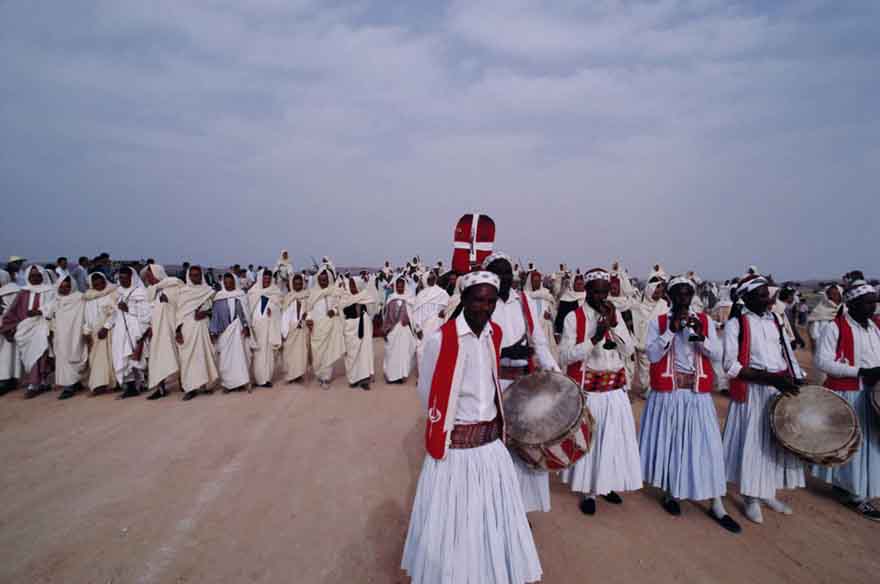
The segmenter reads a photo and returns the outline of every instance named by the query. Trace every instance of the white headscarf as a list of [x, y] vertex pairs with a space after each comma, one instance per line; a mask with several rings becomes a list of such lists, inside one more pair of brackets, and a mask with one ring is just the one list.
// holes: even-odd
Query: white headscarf
[[820, 300], [808, 316], [808, 322], [830, 321], [834, 319], [841, 309], [841, 304], [833, 301], [829, 298], [827, 293], [830, 288], [837, 288], [843, 298], [843, 292], [840, 286], [836, 284], [832, 284], [821, 291], [820, 296]]
[[[41, 294], [50, 293], [54, 295], [54, 286], [46, 270], [37, 264], [29, 264], [24, 270], [25, 284], [22, 288], [23, 290], [27, 290], [33, 293], [37, 293]], [[37, 285], [31, 285], [29, 282], [29, 275], [33, 269], [36, 269], [43, 277], [42, 283]]]

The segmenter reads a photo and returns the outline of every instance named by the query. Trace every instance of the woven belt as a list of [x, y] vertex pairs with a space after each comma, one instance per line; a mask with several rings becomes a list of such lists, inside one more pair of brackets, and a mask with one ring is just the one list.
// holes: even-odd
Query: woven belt
[[450, 448], [457, 449], [466, 449], [479, 447], [492, 442], [500, 438], [502, 433], [501, 428], [501, 418], [497, 416], [494, 420], [475, 424], [455, 425], [451, 433], [450, 440]]
[[528, 374], [528, 367], [509, 367], [501, 366], [499, 369], [499, 378], [503, 380], [508, 380], [515, 381]]
[[675, 387], [679, 389], [693, 389], [695, 386], [695, 374], [675, 372], [674, 375], [674, 379]]
[[582, 386], [583, 391], [589, 393], [598, 393], [611, 391], [625, 387], [626, 383], [625, 371], [622, 369], [618, 371], [597, 371], [587, 370], [584, 374], [584, 382]]

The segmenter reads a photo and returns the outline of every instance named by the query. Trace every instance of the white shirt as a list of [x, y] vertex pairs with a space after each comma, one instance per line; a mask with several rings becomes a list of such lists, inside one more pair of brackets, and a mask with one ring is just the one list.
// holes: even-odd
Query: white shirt
[[[701, 342], [691, 342], [689, 338], [693, 332], [689, 327], [674, 334], [669, 326], [663, 335], [659, 334], [659, 320], [655, 318], [649, 322], [646, 337], [646, 355], [651, 363], [658, 363], [672, 348], [673, 354], [674, 370], [681, 373], [695, 373], [697, 355], [704, 355], [713, 360], [722, 359], [723, 349], [722, 345], [718, 337], [712, 320], [708, 321], [708, 331], [704, 331], [705, 341]], [[668, 324], [672, 319], [671, 312], [668, 316]], [[697, 316], [695, 312], [690, 316]]]
[[582, 367], [595, 371], [617, 371], [624, 367], [624, 358], [632, 355], [634, 351], [634, 342], [619, 311], [617, 311], [617, 326], [610, 330], [611, 337], [618, 346], [613, 349], [605, 349], [603, 345], [605, 341], [601, 340], [597, 345], [593, 345], [591, 340], [596, 330], [596, 326], [600, 315], [585, 302], [582, 306], [586, 317], [585, 337], [583, 343], [577, 345], [577, 324], [575, 311], [571, 311], [564, 319], [564, 327], [560, 347], [560, 361], [564, 367], [574, 362], [584, 361]]
[[814, 359], [817, 368], [834, 377], [857, 377], [860, 368], [880, 367], [880, 330], [873, 321], [868, 320], [868, 329], [864, 328], [847, 314], [846, 319], [852, 328], [855, 363], [851, 365], [836, 360], [836, 354], [839, 337], [839, 329], [836, 323], [832, 321], [828, 321], [822, 332]]
[[69, 274], [68, 270], [64, 269], [59, 266], [54, 269], [57, 276], [58, 280], [59, 281], [68, 276]]
[[[494, 420], [497, 415], [497, 408], [495, 402], [497, 391], [494, 376], [494, 351], [492, 339], [492, 327], [487, 323], [478, 338], [469, 327], [462, 313], [455, 320], [459, 346], [458, 357], [460, 364], [460, 388], [455, 405], [455, 412], [447, 412], [448, 416], [454, 416], [455, 424], [469, 424]], [[427, 409], [435, 368], [439, 356], [442, 334], [439, 330], [428, 337], [420, 366], [418, 390], [420, 396]], [[453, 399], [449, 399], [452, 408]]]
[[[750, 342], [750, 357], [749, 366], [754, 369], [771, 372], [780, 372], [788, 369], [788, 359], [790, 359], [796, 377], [803, 379], [804, 375], [795, 358], [790, 345], [792, 339], [783, 331], [784, 348], [780, 342], [779, 326], [772, 312], [767, 310], [761, 317], [743, 306], [742, 314], [748, 319], [751, 333]], [[730, 378], [737, 377], [742, 368], [738, 360], [740, 324], [738, 318], [733, 318], [727, 321], [724, 330], [724, 357], [723, 361], [724, 369]], [[787, 354], [782, 354], [785, 348]]]
[[317, 301], [312, 309], [308, 314], [308, 318], [316, 322], [328, 318], [327, 312], [334, 309], [336, 304], [332, 297], [325, 296]]
[[[510, 347], [518, 343], [526, 333], [527, 329], [521, 301], [522, 297], [519, 291], [511, 290], [506, 302], [499, 297], [491, 320], [502, 329], [502, 348]], [[534, 327], [531, 342], [534, 349], [537, 362], [541, 369], [559, 371], [559, 368], [549, 349], [548, 342], [542, 326], [540, 326], [539, 313], [536, 309], [532, 300], [526, 297], [529, 309], [533, 319]], [[528, 365], [528, 360], [514, 360], [506, 358], [501, 358], [501, 365], [507, 367], [524, 367]]]

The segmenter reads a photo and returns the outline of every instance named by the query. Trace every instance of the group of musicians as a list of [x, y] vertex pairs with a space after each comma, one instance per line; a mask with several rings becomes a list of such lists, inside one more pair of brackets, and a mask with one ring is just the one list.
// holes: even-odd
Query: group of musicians
[[[636, 346], [619, 310], [610, 302], [614, 274], [599, 268], [583, 273], [585, 301], [564, 317], [557, 363], [541, 321], [546, 317], [525, 292], [513, 289], [514, 263], [504, 253], [493, 253], [474, 271], [460, 278], [461, 310], [426, 340], [417, 388], [427, 410], [426, 455], [416, 494], [401, 566], [417, 584], [448, 582], [527, 583], [541, 579], [541, 568], [526, 512], [550, 510], [548, 473], [530, 469], [504, 447], [505, 422], [500, 395], [512, 383], [536, 369], [564, 372], [581, 387], [594, 420], [592, 448], [560, 477], [583, 497], [578, 507], [587, 516], [597, 513], [597, 497], [611, 505], [623, 504], [622, 492], [638, 490], [646, 483], [663, 491], [662, 508], [675, 517], [682, 514], [680, 500], [709, 501], [708, 514], [725, 530], [738, 534], [742, 529], [723, 506], [728, 482], [735, 484], [744, 500], [743, 514], [755, 524], [763, 523], [763, 507], [788, 516], [793, 509], [777, 497], [777, 490], [805, 487], [804, 461], [780, 446], [770, 432], [769, 409], [778, 393], [797, 394], [806, 378], [793, 353], [794, 340], [771, 304], [770, 281], [757, 273], [747, 274], [733, 291], [735, 304], [719, 336], [714, 322], [693, 307], [696, 284], [690, 276], [652, 277], [651, 289], [664, 289], [669, 308], [649, 321], [643, 350], [648, 361], [650, 389], [637, 435], [627, 387], [626, 361], [631, 360]], [[880, 322], [876, 318], [877, 290], [860, 278], [848, 283], [840, 309], [819, 340], [814, 364], [827, 375], [825, 387], [841, 395], [856, 410], [864, 440], [849, 463], [835, 468], [812, 467], [811, 474], [832, 483], [841, 500], [869, 520], [880, 520], [880, 512], [870, 501], [880, 496], [880, 425], [867, 394], [880, 378]], [[712, 394], [718, 366], [729, 380], [730, 406], [722, 435]]]

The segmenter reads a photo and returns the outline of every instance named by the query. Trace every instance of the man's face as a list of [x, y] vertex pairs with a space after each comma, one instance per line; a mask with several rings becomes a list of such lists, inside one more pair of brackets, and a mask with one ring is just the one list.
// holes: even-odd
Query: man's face
[[827, 290], [826, 294], [829, 299], [830, 300], [838, 305], [842, 301], [842, 297], [840, 291], [836, 286], [832, 286]]
[[426, 280], [429, 287], [433, 286], [436, 284], [437, 280], [436, 276], [432, 273], [430, 274], [429, 274]]
[[325, 271], [318, 276], [318, 283], [321, 289], [324, 289], [328, 287], [329, 283], [329, 277]]
[[853, 319], [860, 321], [864, 321], [870, 318], [875, 314], [878, 300], [876, 293], [871, 293], [859, 297], [854, 300], [847, 303], [847, 307]]
[[293, 290], [297, 292], [301, 291], [303, 289], [304, 285], [303, 278], [299, 276], [293, 278]]
[[92, 280], [92, 285], [95, 290], [99, 291], [103, 291], [106, 287], [106, 281], [104, 277], [100, 276], [95, 276]]
[[541, 285], [541, 276], [538, 272], [533, 272], [530, 277], [531, 285], [534, 290], [540, 289]]
[[652, 296], [652, 300], [659, 301], [664, 295], [666, 290], [665, 283], [660, 282], [656, 287]]
[[262, 281], [262, 287], [265, 288], [271, 286], [272, 276], [272, 275], [269, 271], [265, 271], [263, 272]]
[[68, 263], [66, 259], [61, 259], [60, 261], [59, 259], [58, 265], [60, 268], [66, 270], [68, 265]]
[[397, 294], [404, 294], [405, 288], [405, 283], [402, 279], [398, 279], [395, 284], [395, 290]]
[[223, 285], [225, 290], [230, 292], [235, 290], [235, 284], [234, 277], [230, 274], [225, 274], [223, 278]]
[[743, 301], [748, 309], [756, 314], [762, 314], [771, 306], [771, 294], [767, 285], [763, 285], [758, 288], [748, 293], [744, 296]]
[[678, 308], [686, 308], [690, 306], [694, 296], [694, 291], [691, 286], [684, 284], [679, 284], [670, 289], [669, 294], [674, 306]]
[[449, 276], [448, 282], [449, 290], [455, 290], [457, 283], [458, 276], [457, 274], [453, 274]]
[[29, 284], [34, 285], [39, 285], [43, 283], [43, 277], [39, 270], [35, 267], [30, 269], [28, 276], [28, 280]]
[[119, 273], [119, 281], [120, 285], [124, 288], [129, 288], [131, 285], [132, 278], [130, 270], [124, 270]]
[[620, 296], [621, 286], [619, 278], [613, 278], [610, 283], [610, 296]]
[[500, 259], [492, 262], [487, 268], [488, 271], [497, 275], [500, 280], [500, 288], [497, 294], [503, 297], [507, 295], [512, 287], [513, 279], [513, 271], [509, 262]]
[[585, 285], [583, 277], [579, 276], [574, 279], [573, 288], [575, 292], [582, 292], [586, 290]]
[[586, 288], [586, 301], [591, 307], [598, 310], [598, 307], [606, 301], [610, 293], [611, 286], [609, 281], [605, 280], [592, 280]]
[[153, 273], [152, 266], [144, 272], [144, 277], [146, 280], [148, 285], [154, 285], [158, 283], [158, 279], [156, 277]]
[[354, 279], [350, 279], [352, 280], [349, 280], [349, 289], [350, 293], [354, 295], [358, 294], [358, 289], [356, 281]]
[[189, 273], [190, 275], [190, 280], [193, 285], [201, 285], [203, 280], [202, 269], [195, 267], [190, 269]]
[[465, 317], [468, 323], [473, 327], [481, 331], [489, 321], [495, 309], [498, 297], [498, 294], [494, 286], [487, 284], [479, 284], [473, 286], [466, 291], [462, 300]]
[[69, 278], [65, 278], [61, 283], [59, 287], [59, 293], [61, 296], [65, 296], [69, 295], [72, 289], [72, 286]]

